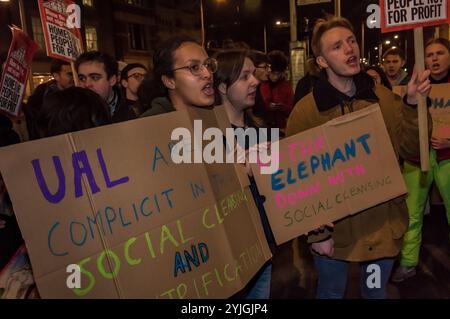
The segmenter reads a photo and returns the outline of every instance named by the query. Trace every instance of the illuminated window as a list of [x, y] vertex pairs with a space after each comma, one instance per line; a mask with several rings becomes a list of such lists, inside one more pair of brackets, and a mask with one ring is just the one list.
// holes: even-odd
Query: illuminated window
[[86, 38], [86, 47], [87, 51], [93, 51], [98, 50], [98, 44], [97, 37], [97, 33], [95, 28], [91, 26], [86, 26], [85, 30]]
[[93, 7], [93, 0], [83, 0], [82, 3], [83, 5], [89, 7]]

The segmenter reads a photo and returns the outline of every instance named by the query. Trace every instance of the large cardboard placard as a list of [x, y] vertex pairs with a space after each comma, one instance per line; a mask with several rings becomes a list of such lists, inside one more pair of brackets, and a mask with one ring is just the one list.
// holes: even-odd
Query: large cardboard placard
[[380, 0], [381, 16], [381, 28], [383, 33], [435, 25], [449, 23], [450, 19], [448, 0]]
[[432, 117], [433, 125], [433, 136], [445, 138], [450, 139], [450, 84], [434, 84], [430, 93], [431, 105], [429, 108], [429, 111]]
[[35, 53], [39, 46], [20, 29], [16, 27], [10, 27], [13, 35], [7, 58], [5, 64], [0, 81], [0, 111], [14, 116], [18, 116], [20, 112], [20, 108], [22, 104], [23, 97], [25, 93], [25, 88], [30, 72], [32, 60]]
[[[428, 109], [432, 118], [433, 126], [433, 131], [432, 136], [447, 138], [450, 138], [450, 84], [433, 84], [429, 96], [431, 103]], [[406, 93], [406, 86], [393, 86], [393, 92], [403, 97]]]
[[280, 169], [272, 175], [260, 175], [257, 165], [252, 166], [260, 193], [266, 197], [265, 206], [269, 221], [277, 243], [283, 243], [317, 228], [322, 225], [362, 211], [366, 209], [404, 194], [406, 190], [400, 170], [379, 106], [373, 105], [362, 110], [335, 119], [323, 125], [287, 138], [280, 142]]
[[68, 26], [67, 19], [68, 21], [71, 5], [73, 8], [76, 2], [69, 0], [38, 0], [40, 15], [43, 28], [47, 55], [50, 57], [64, 60], [69, 62], [74, 61], [83, 52], [83, 44], [80, 29], [75, 27], [71, 28]]
[[[45, 298], [225, 298], [239, 291], [271, 256], [251, 193], [247, 186], [242, 187], [231, 164], [173, 164], [170, 153], [172, 129], [182, 127], [192, 130], [192, 119], [203, 119], [203, 128], [218, 127], [215, 111], [198, 110], [193, 113], [177, 112], [35, 141], [0, 149], [0, 169], [11, 197], [17, 218], [28, 249], [39, 292]], [[65, 282], [70, 274], [65, 270], [69, 264], [78, 264], [82, 270], [82, 289], [69, 289]]]

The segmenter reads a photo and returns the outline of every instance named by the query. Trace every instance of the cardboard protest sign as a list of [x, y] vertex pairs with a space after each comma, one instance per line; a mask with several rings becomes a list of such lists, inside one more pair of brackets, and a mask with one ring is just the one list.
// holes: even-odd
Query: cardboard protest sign
[[20, 108], [22, 104], [22, 100], [25, 93], [25, 87], [29, 75], [33, 57], [38, 47], [38, 45], [26, 35], [23, 31], [16, 27], [11, 28], [13, 36], [5, 64], [0, 84], [0, 110], [14, 116], [18, 116], [20, 112]]
[[[433, 131], [432, 135], [446, 138], [450, 138], [450, 84], [433, 84], [429, 96], [431, 100], [431, 105], [428, 109], [432, 118], [433, 126]], [[406, 92], [406, 86], [394, 86], [393, 89], [394, 93], [403, 96]]]
[[40, 15], [43, 28], [47, 55], [50, 57], [64, 60], [69, 62], [74, 61], [83, 51], [83, 43], [80, 30], [72, 21], [71, 16], [79, 13], [79, 7], [75, 6], [75, 2], [70, 0], [38, 0]]
[[280, 169], [272, 175], [261, 175], [256, 165], [253, 170], [260, 194], [266, 197], [265, 206], [269, 221], [277, 243], [283, 243], [317, 228], [321, 225], [338, 220], [348, 215], [357, 213], [406, 193], [404, 182], [381, 112], [378, 105], [373, 105], [364, 109], [335, 119], [323, 125], [287, 138], [280, 142]]
[[383, 33], [435, 25], [442, 24], [450, 23], [450, 12], [447, 0], [380, 0], [381, 16], [381, 28]]
[[437, 137], [441, 137], [450, 139], [450, 84], [433, 84], [432, 89], [429, 96], [431, 100], [431, 106], [429, 107], [429, 111], [431, 115], [433, 123], [433, 131], [432, 135]]
[[[249, 187], [242, 188], [231, 164], [174, 164], [171, 160], [171, 134], [174, 128], [186, 128], [192, 132], [192, 119], [202, 119], [204, 128], [217, 125], [215, 112], [208, 110], [196, 110], [195, 113], [175, 112], [26, 143], [0, 149], [0, 169], [11, 197], [19, 225], [26, 243], [39, 292], [43, 298], [226, 298], [240, 290], [271, 256]], [[81, 266], [81, 288], [69, 289], [66, 281], [71, 274], [65, 271], [72, 263]], [[199, 146], [197, 136], [193, 136], [194, 149]]]

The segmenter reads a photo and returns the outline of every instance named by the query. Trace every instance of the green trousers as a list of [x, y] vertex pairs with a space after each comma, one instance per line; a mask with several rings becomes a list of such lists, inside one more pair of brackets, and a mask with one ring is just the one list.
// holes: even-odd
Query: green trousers
[[436, 153], [434, 149], [430, 149], [430, 170], [425, 173], [421, 172], [420, 167], [405, 161], [403, 168], [403, 174], [408, 191], [408, 195], [406, 200], [409, 214], [409, 226], [404, 238], [403, 249], [402, 247], [400, 265], [407, 267], [418, 266], [420, 248], [421, 244], [422, 236], [423, 214], [431, 185], [434, 181], [439, 190], [444, 202], [448, 222], [450, 225], [450, 159], [439, 162], [436, 161]]

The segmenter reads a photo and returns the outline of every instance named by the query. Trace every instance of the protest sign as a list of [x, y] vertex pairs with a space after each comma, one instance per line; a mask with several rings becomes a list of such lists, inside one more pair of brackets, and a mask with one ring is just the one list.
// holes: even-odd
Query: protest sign
[[77, 57], [81, 54], [83, 50], [82, 39], [79, 27], [77, 29], [77, 23], [71, 23], [71, 15], [78, 13], [74, 1], [68, 0], [38, 0], [39, 10], [44, 33], [45, 42], [47, 54], [50, 57], [64, 60], [70, 62], [75, 61]]
[[335, 119], [323, 125], [287, 138], [280, 142], [280, 169], [272, 175], [261, 175], [256, 164], [253, 170], [260, 194], [266, 197], [265, 207], [277, 244], [283, 243], [317, 228], [321, 225], [338, 220], [350, 214], [354, 214], [404, 194], [406, 190], [400, 170], [379, 106], [374, 105]]
[[[432, 118], [433, 126], [433, 131], [432, 135], [435, 136], [447, 138], [450, 138], [450, 84], [433, 84], [429, 96], [431, 103], [428, 109]], [[406, 86], [393, 86], [393, 92], [403, 97], [406, 93]]]
[[33, 57], [38, 47], [36, 43], [27, 36], [23, 31], [16, 27], [11, 28], [13, 36], [5, 64], [0, 84], [0, 110], [14, 116], [18, 116], [20, 112], [20, 108], [22, 104], [22, 100], [25, 93], [25, 87], [29, 75]]
[[381, 14], [381, 27], [383, 33], [396, 31], [441, 24], [449, 23], [450, 19], [449, 10], [447, 0], [380, 0]]
[[[174, 164], [171, 160], [171, 134], [174, 128], [184, 127], [192, 131], [192, 118], [201, 119], [204, 127], [217, 127], [215, 111], [198, 109], [191, 112], [177, 112], [126, 122], [12, 146], [0, 150], [0, 171], [4, 178], [29, 254], [39, 292], [43, 298], [72, 298], [76, 297], [97, 298], [225, 298], [241, 290], [271, 256], [249, 187], [242, 187], [235, 173], [233, 164]], [[82, 275], [81, 287], [69, 290], [66, 280], [70, 274], [66, 268], [74, 263], [80, 266]]]
[[[424, 71], [423, 27], [448, 23], [450, 22], [450, 10], [447, 0], [380, 0], [381, 14], [381, 25], [382, 33], [391, 32], [401, 30], [414, 29], [415, 68], [419, 75]], [[418, 109], [418, 115], [421, 167], [422, 171], [429, 171], [429, 149], [427, 119], [427, 109], [425, 97], [417, 93]]]
[[434, 84], [430, 93], [431, 105], [429, 108], [433, 123], [433, 136], [445, 138], [450, 139], [450, 84]]

